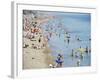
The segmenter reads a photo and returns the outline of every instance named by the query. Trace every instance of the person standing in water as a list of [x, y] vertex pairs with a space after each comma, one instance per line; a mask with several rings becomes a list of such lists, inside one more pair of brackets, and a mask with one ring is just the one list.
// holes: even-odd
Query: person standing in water
[[56, 62], [57, 64], [56, 68], [57, 67], [62, 67], [63, 60], [63, 56], [60, 54], [58, 54]]
[[60, 37], [60, 32], [59, 34], [59, 39]]
[[70, 33], [67, 37], [67, 42], [69, 45], [70, 39]]
[[74, 50], [72, 49], [71, 57], [72, 56], [73, 58], [74, 54]]
[[77, 62], [77, 66], [80, 66], [80, 58]]
[[85, 52], [88, 53], [88, 47], [86, 45], [86, 49]]
[[67, 41], [69, 45], [69, 40], [70, 42], [69, 37], [67, 40]]

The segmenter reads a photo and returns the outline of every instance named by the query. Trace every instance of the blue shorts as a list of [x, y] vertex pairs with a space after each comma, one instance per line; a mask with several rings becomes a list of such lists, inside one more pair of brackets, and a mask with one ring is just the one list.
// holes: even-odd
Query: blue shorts
[[59, 64], [64, 62], [60, 60], [56, 60], [56, 62]]

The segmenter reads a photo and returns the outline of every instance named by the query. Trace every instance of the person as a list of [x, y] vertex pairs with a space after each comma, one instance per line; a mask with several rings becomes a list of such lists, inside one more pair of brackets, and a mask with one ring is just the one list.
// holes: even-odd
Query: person
[[75, 58], [78, 58], [77, 52], [75, 52]]
[[81, 39], [77, 38], [78, 41]]
[[68, 33], [69, 32], [65, 32], [66, 36]]
[[73, 58], [74, 54], [74, 50], [72, 48], [72, 53], [71, 55]]
[[50, 40], [48, 36], [49, 35], [46, 36], [48, 42]]
[[89, 54], [91, 51], [91, 49], [89, 49]]
[[50, 37], [52, 36], [52, 32], [49, 33]]
[[67, 41], [69, 45], [69, 40], [70, 42], [69, 37], [67, 40]]
[[77, 41], [82, 41], [78, 36]]
[[80, 66], [80, 58], [77, 62], [77, 66]]
[[80, 57], [82, 60], [84, 58], [83, 54], [81, 54]]
[[58, 54], [56, 62], [57, 63], [57, 67], [62, 67], [63, 59], [62, 61], [63, 57], [61, 54]]
[[38, 42], [40, 43], [41, 42], [41, 38], [39, 38]]
[[88, 47], [86, 45], [86, 49], [85, 52], [88, 53]]
[[28, 44], [24, 44], [23, 48], [27, 48], [29, 45]]
[[60, 32], [59, 34], [59, 39], [60, 37]]

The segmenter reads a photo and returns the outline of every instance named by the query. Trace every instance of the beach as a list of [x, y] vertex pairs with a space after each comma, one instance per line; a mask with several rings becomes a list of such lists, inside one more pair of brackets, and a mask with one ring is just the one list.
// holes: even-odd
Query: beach
[[[32, 48], [31, 44], [35, 42], [34, 41], [30, 41], [30, 39], [24, 38], [24, 43], [25, 43], [29, 45], [27, 48], [23, 48], [23, 69], [27, 69], [40, 68], [48, 68], [50, 63], [51, 65], [53, 62], [53, 58], [51, 52], [50, 54], [50, 50], [47, 44], [46, 47], [41, 49], [36, 49]], [[44, 52], [47, 51], [46, 53]], [[41, 43], [42, 45], [42, 42]]]
[[91, 65], [91, 33], [90, 14], [86, 13], [76, 13], [52, 12], [40, 11], [24, 10], [23, 17], [23, 69], [31, 69], [52, 68], [71, 67], [92, 66]]
[[30, 12], [26, 10], [27, 11], [23, 11], [23, 22], [24, 20], [23, 24], [24, 22], [23, 27], [23, 69], [33, 69], [38, 68], [36, 69], [41, 68], [48, 68], [49, 66], [49, 64], [54, 64], [54, 62], [52, 54], [52, 49], [51, 51], [50, 47], [48, 43], [48, 40], [47, 39], [45, 35], [44, 37], [43, 30], [40, 26], [45, 23], [49, 20], [53, 18], [52, 16], [47, 16], [45, 17], [41, 16], [37, 15], [39, 16], [36, 15], [37, 13], [33, 15], [33, 12]]

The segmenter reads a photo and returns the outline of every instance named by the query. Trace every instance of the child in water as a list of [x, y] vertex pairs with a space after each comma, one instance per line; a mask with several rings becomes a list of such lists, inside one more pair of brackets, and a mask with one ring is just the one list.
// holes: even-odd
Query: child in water
[[57, 63], [57, 67], [62, 67], [63, 59], [62, 61], [63, 57], [61, 54], [58, 54], [56, 62]]

